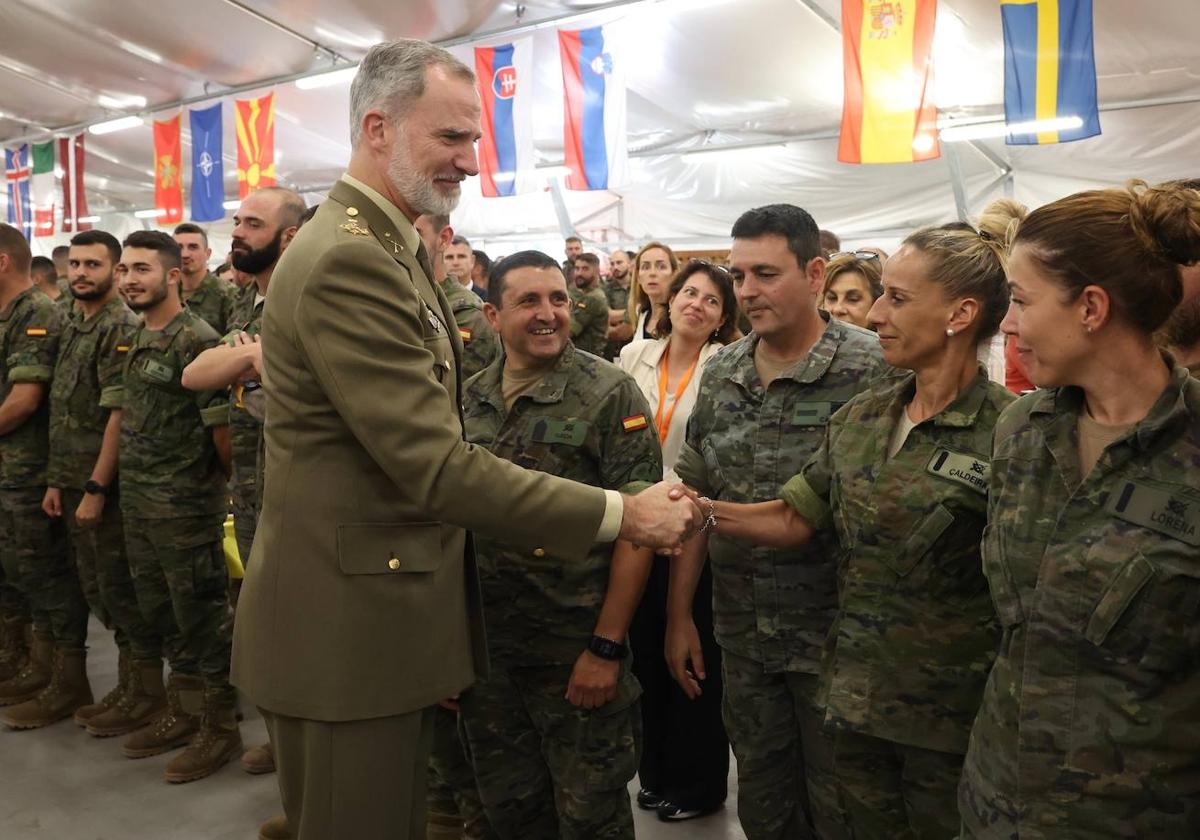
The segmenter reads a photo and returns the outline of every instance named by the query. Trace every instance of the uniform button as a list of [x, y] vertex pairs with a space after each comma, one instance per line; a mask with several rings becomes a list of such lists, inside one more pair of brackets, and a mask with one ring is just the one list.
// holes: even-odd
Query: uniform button
[[346, 208], [346, 214], [351, 217], [357, 216], [359, 212], [356, 207], [351, 206]]
[[540, 558], [545, 556], [546, 553], [544, 549], [539, 547], [533, 551], [533, 555]]
[[394, 556], [389, 559], [388, 565], [391, 570], [399, 570], [401, 563], [397, 557]]

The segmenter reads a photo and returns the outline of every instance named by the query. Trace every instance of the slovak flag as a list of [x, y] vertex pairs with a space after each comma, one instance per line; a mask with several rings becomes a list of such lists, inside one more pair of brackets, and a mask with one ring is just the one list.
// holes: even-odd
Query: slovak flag
[[573, 190], [602, 190], [624, 185], [626, 178], [627, 162], [626, 111], [626, 77], [617, 23], [580, 30], [562, 30], [558, 32], [565, 93], [564, 161], [570, 171], [566, 186]]
[[480, 184], [484, 197], [510, 196], [536, 190], [532, 113], [533, 85], [533, 45], [531, 36], [508, 44], [474, 48], [475, 68], [479, 95], [482, 103], [482, 134], [479, 144]]

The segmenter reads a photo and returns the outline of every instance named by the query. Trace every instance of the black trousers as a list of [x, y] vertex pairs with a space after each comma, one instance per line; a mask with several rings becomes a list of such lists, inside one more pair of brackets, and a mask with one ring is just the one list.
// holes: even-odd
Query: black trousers
[[705, 564], [695, 595], [693, 614], [701, 644], [707, 678], [702, 684], [702, 695], [690, 701], [671, 676], [664, 657], [670, 558], [656, 556], [646, 589], [628, 633], [633, 654], [633, 671], [642, 685], [643, 748], [639, 770], [640, 786], [685, 809], [714, 807], [726, 800], [729, 765], [729, 745], [722, 720], [721, 703], [722, 696], [721, 653], [713, 634], [712, 577], [709, 565]]

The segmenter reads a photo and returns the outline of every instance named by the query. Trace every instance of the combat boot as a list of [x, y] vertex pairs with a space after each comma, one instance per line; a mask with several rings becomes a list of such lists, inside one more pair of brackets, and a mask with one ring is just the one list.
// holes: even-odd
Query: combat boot
[[72, 719], [79, 727], [86, 727], [89, 720], [99, 714], [116, 706], [129, 689], [131, 678], [131, 661], [125, 649], [119, 649], [118, 672], [118, 681], [115, 687], [97, 702], [83, 706], [76, 710]]
[[294, 840], [286, 815], [280, 815], [269, 819], [260, 825], [258, 833], [258, 840]]
[[3, 722], [11, 728], [19, 730], [45, 727], [72, 715], [79, 707], [93, 703], [93, 696], [86, 670], [86, 649], [55, 648], [51, 679], [46, 687], [33, 698], [10, 708], [3, 715]]
[[16, 676], [26, 663], [28, 651], [27, 635], [31, 627], [24, 619], [5, 619], [0, 625], [0, 682], [9, 680]]
[[7, 706], [22, 703], [36, 696], [50, 681], [54, 647], [52, 640], [34, 636], [25, 665], [14, 677], [0, 684], [0, 706]]
[[148, 757], [187, 745], [199, 727], [199, 715], [202, 704], [203, 686], [199, 677], [171, 673], [166, 690], [167, 706], [150, 724], [134, 732], [123, 744], [122, 751], [128, 757], [134, 759]]
[[99, 713], [88, 720], [86, 727], [89, 735], [102, 738], [128, 734], [151, 723], [168, 708], [168, 696], [162, 680], [162, 664], [160, 660], [130, 660], [127, 690], [116, 705]]
[[173, 783], [185, 783], [209, 776], [244, 750], [234, 710], [233, 693], [231, 689], [207, 687], [204, 692], [204, 701], [199, 730], [186, 749], [170, 761], [165, 772], [166, 781]]

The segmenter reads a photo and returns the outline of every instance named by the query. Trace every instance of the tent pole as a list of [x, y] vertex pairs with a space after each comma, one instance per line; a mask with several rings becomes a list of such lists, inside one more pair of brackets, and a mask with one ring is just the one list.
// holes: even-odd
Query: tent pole
[[577, 235], [568, 211], [566, 207], [559, 180], [554, 178], [549, 181], [549, 189], [561, 233], [564, 238]]
[[947, 163], [950, 173], [951, 186], [954, 195], [957, 217], [960, 222], [968, 222], [968, 206], [960, 157], [958, 151], [952, 143], [945, 143], [943, 147], [943, 155]]

